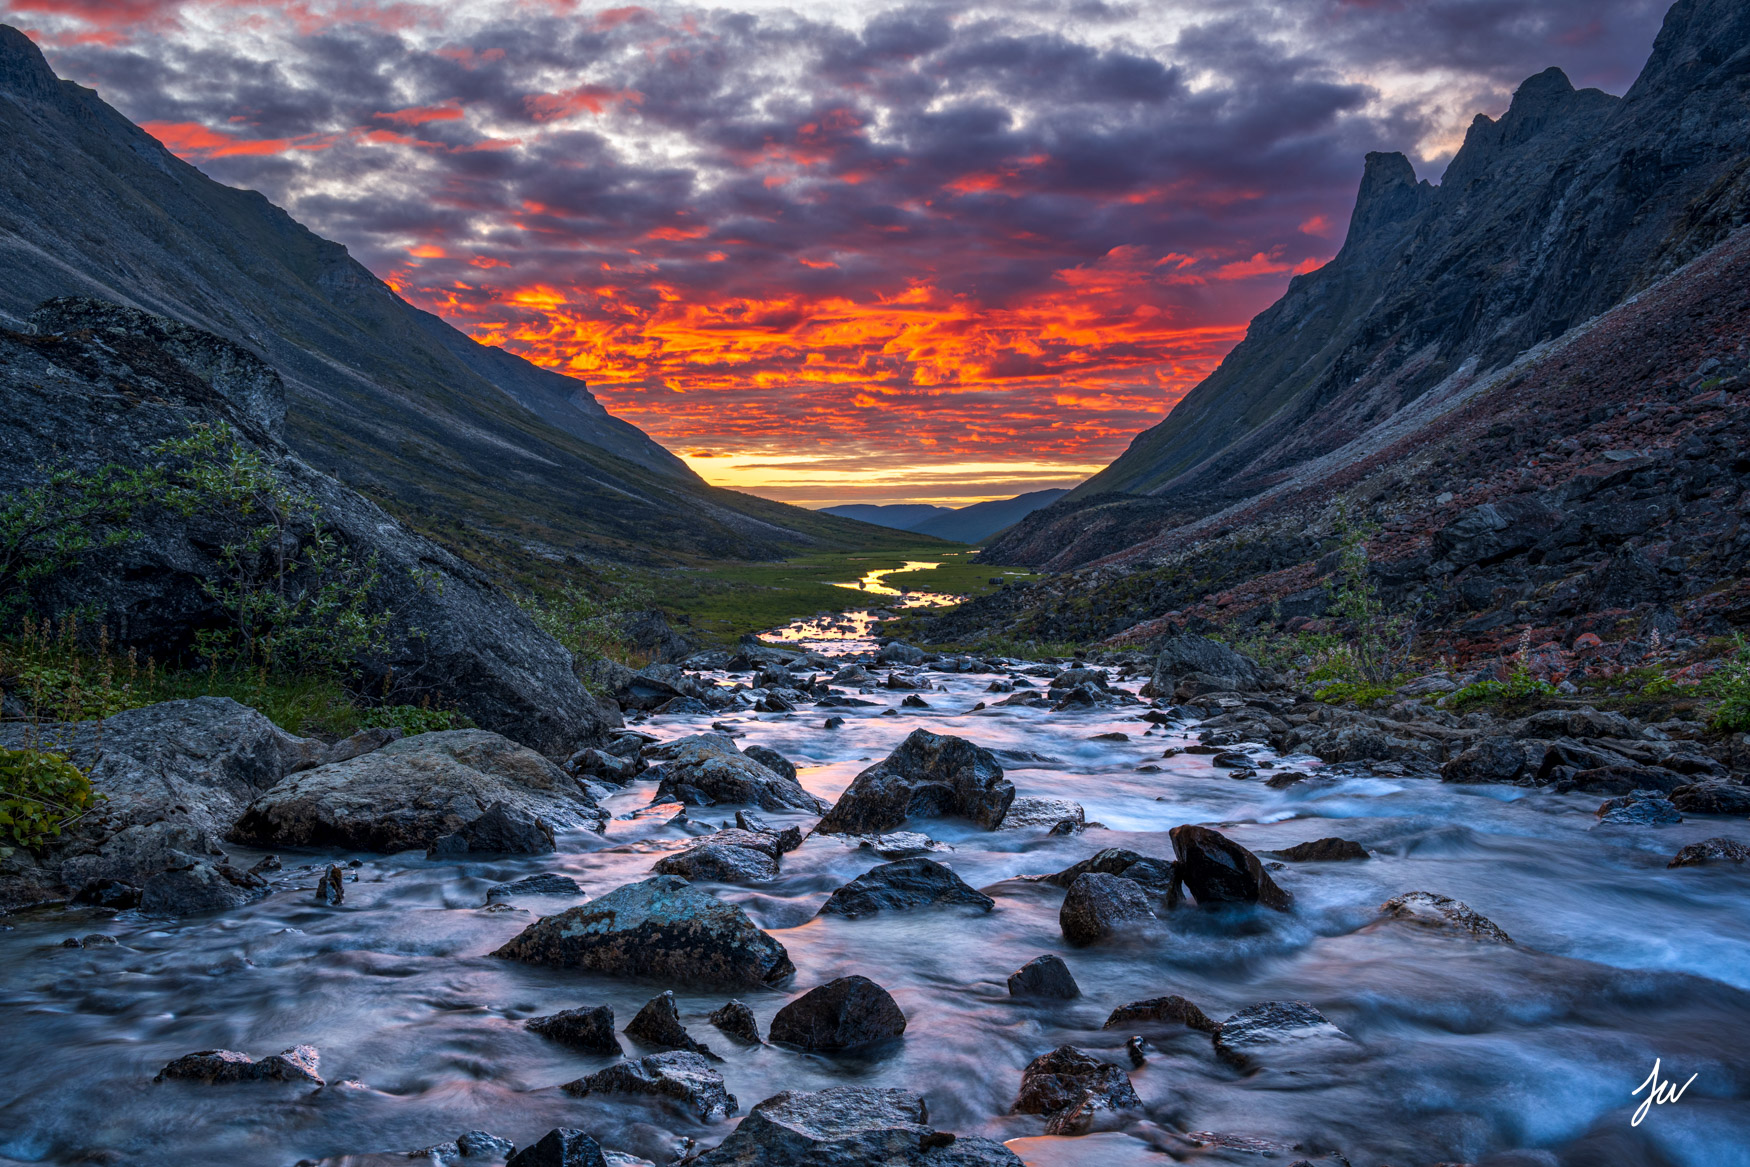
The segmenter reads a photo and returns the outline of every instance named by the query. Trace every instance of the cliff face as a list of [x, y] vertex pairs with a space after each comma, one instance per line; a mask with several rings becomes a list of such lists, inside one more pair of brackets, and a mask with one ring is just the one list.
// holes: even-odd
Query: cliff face
[[1573, 87], [1559, 70], [1549, 69], [1523, 82], [1500, 121], [1478, 116], [1437, 188], [1418, 181], [1401, 154], [1369, 154], [1345, 245], [1330, 265], [1292, 280], [1284, 297], [1254, 319], [1243, 342], [1162, 423], [1138, 436], [1124, 455], [1057, 506], [1031, 516], [991, 547], [987, 558], [1062, 569], [1114, 555], [1292, 479], [1310, 465], [1390, 424], [1412, 404], [1425, 411], [1460, 398], [1479, 377], [1625, 299], [1725, 237], [1750, 205], [1750, 9], [1732, 0], [1682, 0], [1671, 9], [1642, 75], [1622, 99]]
[[312, 465], [399, 508], [496, 534], [510, 543], [624, 558], [675, 552], [758, 557], [854, 529], [803, 511], [708, 487], [639, 429], [608, 414], [581, 383], [472, 340], [437, 318], [410, 306], [336, 244], [311, 233], [258, 193], [219, 185], [173, 155], [88, 90], [56, 78], [34, 44], [19, 31], [0, 25], [0, 325], [20, 329], [38, 303], [57, 296], [91, 297], [149, 311], [217, 334], [262, 358], [284, 376], [288, 401], [287, 442]]

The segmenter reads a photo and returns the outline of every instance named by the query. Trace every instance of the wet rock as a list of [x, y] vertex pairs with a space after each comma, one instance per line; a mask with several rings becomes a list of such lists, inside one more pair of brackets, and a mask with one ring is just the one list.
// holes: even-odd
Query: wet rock
[[1553, 788], [1557, 793], [1580, 792], [1626, 796], [1639, 788], [1669, 793], [1692, 782], [1689, 777], [1669, 770], [1635, 765], [1611, 765], [1580, 770], [1555, 781]]
[[905, 1016], [885, 989], [866, 977], [852, 975], [832, 980], [787, 1003], [773, 1018], [768, 1035], [770, 1041], [819, 1052], [845, 1051], [902, 1036], [906, 1027]]
[[548, 759], [499, 735], [479, 730], [457, 730], [406, 737], [353, 760], [322, 766], [287, 778], [249, 806], [230, 833], [233, 841], [259, 846], [335, 847], [386, 853], [428, 847], [482, 818], [495, 804], [558, 829], [585, 827], [599, 830], [606, 816], [573, 779]]
[[793, 781], [797, 780], [797, 771], [794, 765], [775, 750], [761, 745], [751, 745], [742, 750], [743, 754], [783, 777]]
[[531, 1018], [523, 1023], [526, 1029], [574, 1049], [592, 1053], [620, 1054], [622, 1050], [614, 1030], [614, 1013], [609, 1005], [566, 1010], [553, 1014]]
[[716, 1055], [705, 1045], [690, 1037], [680, 1019], [673, 991], [666, 991], [648, 1001], [625, 1028], [625, 1033], [636, 1040], [658, 1048], [688, 1050], [716, 1060]]
[[118, 880], [95, 880], [84, 885], [73, 897], [73, 902], [120, 910], [138, 907], [141, 900], [141, 888]]
[[1509, 737], [1499, 736], [1486, 739], [1464, 750], [1441, 767], [1442, 780], [1450, 783], [1469, 784], [1516, 783], [1536, 770], [1536, 765], [1528, 760], [1525, 748], [1517, 741]]
[[1145, 1023], [1169, 1023], [1212, 1034], [1220, 1027], [1196, 1005], [1181, 996], [1170, 995], [1129, 1003], [1114, 1010], [1103, 1025], [1103, 1029], [1130, 1027]]
[[1108, 848], [1059, 872], [1045, 877], [1045, 881], [1067, 889], [1081, 874], [1090, 873], [1130, 877], [1131, 868], [1144, 863], [1149, 865], [1138, 872], [1137, 882], [1151, 884], [1170, 882], [1173, 863], [1156, 859], [1122, 848]]
[[554, 873], [542, 873], [507, 884], [492, 885], [487, 891], [487, 901], [522, 895], [582, 895], [582, 887], [570, 877]]
[[1135, 926], [1157, 919], [1151, 897], [1141, 884], [1123, 877], [1089, 872], [1080, 875], [1071, 883], [1060, 911], [1060, 927], [1066, 939], [1075, 944], [1089, 944], [1114, 935], [1132, 931]]
[[[595, 1139], [580, 1130], [556, 1127], [534, 1144], [513, 1155], [504, 1167], [608, 1167], [603, 1151]], [[465, 1149], [463, 1154], [473, 1154]]]
[[1302, 1001], [1260, 1003], [1240, 1011], [1222, 1022], [1214, 1034], [1214, 1044], [1218, 1054], [1231, 1061], [1244, 1062], [1284, 1052], [1302, 1053], [1333, 1043], [1346, 1043], [1351, 1039], [1309, 1003]]
[[893, 641], [879, 648], [876, 658], [879, 663], [892, 663], [915, 666], [923, 663], [925, 655], [922, 650], [898, 641]]
[[1324, 862], [1369, 859], [1369, 853], [1360, 843], [1338, 837], [1328, 837], [1306, 842], [1270, 853], [1280, 858], [1297, 862]]
[[997, 829], [1008, 830], [1043, 828], [1054, 834], [1077, 834], [1086, 828], [1085, 810], [1080, 804], [1065, 799], [1042, 797], [1015, 797]]
[[742, 830], [765, 836], [770, 836], [779, 856], [795, 850], [801, 846], [804, 838], [799, 827], [791, 826], [778, 831], [743, 810], [737, 810], [735, 816], [736, 826]]
[[1687, 814], [1750, 816], [1750, 786], [1738, 782], [1720, 781], [1706, 781], [1679, 786], [1670, 793], [1670, 801], [1677, 810]]
[[738, 1000], [732, 1000], [710, 1014], [708, 1018], [710, 1023], [724, 1033], [737, 1040], [749, 1044], [761, 1044], [756, 1019], [750, 1007]]
[[1074, 688], [1084, 684], [1091, 684], [1101, 688], [1109, 688], [1109, 682], [1104, 669], [1089, 667], [1073, 667], [1064, 670], [1050, 680], [1049, 687], [1055, 689]]
[[861, 772], [815, 828], [822, 834], [878, 834], [902, 828], [910, 818], [965, 817], [990, 830], [1000, 824], [1016, 794], [992, 753], [966, 740], [917, 729], [883, 761]]
[[260, 860], [248, 869], [249, 874], [260, 876], [283, 869], [279, 856], [270, 854]]
[[572, 755], [562, 767], [573, 775], [615, 785], [622, 785], [635, 779], [646, 767], [639, 753], [623, 756], [597, 747], [587, 747]]
[[198, 862], [184, 867], [160, 872], [146, 880], [140, 895], [139, 909], [143, 914], [180, 916], [241, 907], [267, 894], [268, 888], [265, 880], [229, 865]]
[[1069, 1045], [1065, 1045], [1034, 1059], [1023, 1071], [1021, 1087], [1012, 1111], [1019, 1114], [1054, 1114], [1077, 1106], [1088, 1096], [1100, 1098], [1112, 1109], [1141, 1108], [1141, 1103], [1123, 1067], [1099, 1060]]
[[930, 704], [923, 698], [914, 693], [905, 697], [900, 703], [903, 708], [916, 708], [927, 709], [931, 708]]
[[1682, 816], [1672, 801], [1652, 790], [1636, 790], [1627, 795], [1607, 800], [1595, 812], [1602, 824], [1625, 825], [1662, 825], [1682, 822]]
[[902, 1089], [848, 1086], [813, 1092], [784, 1092], [760, 1102], [722, 1143], [696, 1160], [696, 1167], [985, 1167], [1021, 1167], [1021, 1160], [999, 1143], [976, 1137], [961, 1137], [929, 1128], [927, 1110], [922, 1096]]
[[299, 1082], [323, 1086], [325, 1081], [318, 1075], [319, 1053], [313, 1046], [299, 1045], [257, 1061], [244, 1054], [227, 1050], [206, 1050], [184, 1055], [167, 1064], [154, 1078], [155, 1083], [170, 1080], [195, 1081], [213, 1084], [260, 1081]]
[[830, 730], [839, 728], [844, 725], [844, 718], [841, 716], [832, 716], [825, 719], [823, 723], [823, 728]]
[[677, 877], [659, 874], [638, 883], [623, 886], [594, 901], [542, 919], [492, 954], [502, 958], [616, 975], [661, 979], [684, 984], [754, 986], [776, 984], [795, 971], [782, 944], [756, 927], [740, 908], [720, 901]]
[[917, 832], [896, 832], [863, 839], [859, 844], [859, 848], [872, 850], [884, 859], [895, 860], [938, 851], [952, 850], [948, 846]]
[[100, 933], [86, 934], [82, 939], [82, 946], [86, 949], [110, 946], [119, 946], [119, 941], [111, 935]]
[[938, 904], [966, 904], [989, 912], [994, 906], [994, 900], [969, 886], [946, 866], [928, 858], [912, 857], [875, 867], [834, 891], [819, 913], [857, 918], [881, 912]]
[[778, 835], [731, 828], [700, 838], [682, 852], [664, 857], [653, 866], [654, 872], [677, 876], [693, 881], [754, 882], [774, 879], [779, 873]]
[[1214, 767], [1229, 769], [1251, 769], [1252, 761], [1248, 755], [1234, 751], [1224, 751], [1214, 755], [1211, 759], [1211, 763]]
[[1697, 866], [1713, 862], [1750, 863], [1750, 848], [1730, 838], [1714, 837], [1683, 847], [1668, 864], [1668, 868]]
[[456, 831], [438, 838], [428, 850], [427, 858], [447, 858], [473, 854], [503, 855], [508, 854], [545, 854], [557, 850], [553, 830], [540, 818], [502, 802], [496, 802], [480, 815]]
[[345, 892], [344, 887], [345, 878], [343, 869], [338, 866], [330, 866], [317, 883], [315, 896], [318, 902], [332, 906], [340, 906], [344, 901]]
[[1389, 919], [1489, 942], [1514, 943], [1503, 930], [1462, 902], [1440, 894], [1415, 890], [1393, 898], [1380, 905], [1380, 912]]
[[581, 1097], [597, 1094], [644, 1095], [674, 1100], [703, 1122], [726, 1117], [738, 1110], [738, 1100], [727, 1091], [721, 1074], [701, 1055], [687, 1051], [670, 1051], [621, 1062], [562, 1086], [564, 1092]]
[[1211, 828], [1187, 824], [1173, 828], [1169, 833], [1176, 856], [1175, 873], [1200, 906], [1233, 903], [1258, 903], [1278, 911], [1287, 911], [1292, 905], [1292, 897], [1276, 885], [1253, 853]]
[[1265, 687], [1269, 679], [1254, 663], [1220, 643], [1200, 636], [1182, 635], [1167, 641], [1156, 659], [1151, 678], [1138, 692], [1144, 698], [1171, 697], [1182, 682], [1193, 675], [1209, 678], [1221, 690], [1256, 690]]
[[1072, 999], [1080, 996], [1080, 989], [1064, 961], [1056, 955], [1047, 954], [1034, 958], [1007, 978], [1008, 989], [1012, 997], [1034, 997], [1050, 999]]
[[698, 799], [684, 797], [689, 790], [700, 792], [715, 802], [749, 804], [774, 812], [791, 810], [817, 814], [824, 812], [826, 804], [807, 792], [791, 777], [786, 777], [739, 750], [726, 734], [713, 733], [690, 736], [647, 751], [650, 757], [661, 762], [657, 801], [671, 799], [698, 805]]
[[513, 1142], [484, 1131], [469, 1131], [458, 1137], [455, 1145], [460, 1156], [470, 1158], [508, 1158], [514, 1155], [516, 1149]]

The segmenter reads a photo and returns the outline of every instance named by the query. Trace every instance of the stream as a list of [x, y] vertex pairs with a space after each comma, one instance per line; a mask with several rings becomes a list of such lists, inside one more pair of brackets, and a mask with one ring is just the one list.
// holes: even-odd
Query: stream
[[[743, 993], [764, 1030], [785, 1000], [837, 976], [860, 973], [889, 989], [909, 1020], [903, 1039], [859, 1058], [736, 1045], [704, 1020], [732, 994], [675, 989], [689, 1032], [712, 1047], [742, 1111], [778, 1091], [850, 1083], [909, 1087], [926, 1095], [932, 1126], [1005, 1140], [1032, 1167], [1125, 1167], [1176, 1162], [1286, 1164], [1338, 1150], [1356, 1167], [1469, 1164], [1750, 1166], [1750, 885], [1736, 864], [1666, 870], [1678, 847], [1718, 834], [1750, 842], [1750, 822], [1702, 818], [1663, 828], [1597, 826], [1597, 797], [1403, 779], [1289, 758], [1313, 777], [1284, 790], [1230, 777], [1203, 756], [1162, 751], [1197, 744], [1195, 724], [1166, 730], [1138, 719], [1145, 702], [1067, 711], [1020, 705], [970, 712], [998, 675], [926, 670], [929, 709], [898, 707], [906, 692], [869, 687], [866, 707], [646, 718], [637, 727], [663, 740], [709, 731], [712, 720], [793, 760], [806, 789], [829, 801], [916, 728], [963, 736], [998, 753], [1021, 795], [1074, 799], [1095, 827], [1069, 837], [936, 820], [912, 824], [955, 849], [935, 856], [996, 900], [995, 911], [936, 907], [852, 920], [815, 915], [828, 893], [881, 860], [835, 837], [811, 837], [765, 885], [709, 885], [785, 945], [799, 972], [785, 989]], [[282, 853], [287, 877], [271, 897], [231, 913], [167, 920], [81, 909], [25, 913], [0, 938], [0, 1162], [204, 1165], [409, 1162], [406, 1153], [482, 1128], [526, 1145], [554, 1126], [583, 1127], [612, 1149], [668, 1165], [691, 1139], [714, 1145], [734, 1121], [703, 1124], [650, 1100], [567, 1096], [555, 1088], [615, 1060], [573, 1052], [523, 1029], [528, 1016], [607, 1003], [622, 1027], [661, 986], [516, 964], [484, 955], [577, 897], [525, 896], [486, 910], [487, 888], [548, 870], [575, 877], [590, 898], [646, 877], [655, 860], [733, 816], [733, 808], [647, 808], [656, 783], [646, 778], [612, 796], [607, 835], [562, 834], [558, 855], [487, 861], [362, 854], [341, 908], [314, 902], [316, 854]], [[1367, 861], [1288, 864], [1273, 877], [1296, 897], [1294, 911], [1177, 909], [1152, 931], [1082, 949], [1066, 944], [1057, 921], [1062, 889], [1017, 877], [1055, 872], [1109, 846], [1170, 858], [1169, 827], [1206, 822], [1257, 853], [1337, 834], [1371, 850]], [[1242, 1071], [1216, 1057], [1207, 1035], [1187, 1029], [1100, 1026], [1115, 1006], [1171, 993], [1189, 998], [1217, 1021], [1258, 1001], [1310, 1001], [1353, 1040], [1337, 1053]], [[1153, 1052], [1131, 1078], [1146, 1107], [1099, 1134], [1045, 1138], [1043, 1117], [1009, 1115], [1027, 1061], [1066, 1042], [1121, 1062], [1130, 1033], [1146, 1032]], [[316, 1045], [329, 1086], [153, 1084], [155, 1071], [187, 1051], [221, 1047], [263, 1056], [297, 1043]], [[1380, 902], [1413, 889], [1453, 895], [1501, 926], [1517, 943], [1487, 945], [1377, 919]], [[768, 639], [845, 658], [873, 652], [868, 613], [802, 620]], [[1041, 953], [1060, 953], [1083, 991], [1069, 1002], [1012, 999], [1006, 976]], [[1686, 1093], [1630, 1124], [1654, 1059]], [[103, 932], [119, 944], [63, 949], [65, 937]], [[761, 813], [776, 827], [812, 819]], [[261, 854], [236, 847], [232, 860], [246, 866]]]

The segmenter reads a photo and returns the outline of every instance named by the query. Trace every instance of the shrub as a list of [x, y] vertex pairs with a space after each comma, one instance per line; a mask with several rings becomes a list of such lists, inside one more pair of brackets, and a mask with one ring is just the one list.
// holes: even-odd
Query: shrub
[[459, 729], [474, 728], [475, 724], [467, 716], [456, 710], [431, 708], [427, 706], [394, 705], [379, 707], [366, 711], [359, 720], [362, 727], [399, 728], [406, 736]]
[[607, 580], [604, 585], [606, 598], [599, 598], [575, 583], [567, 583], [557, 590], [523, 599], [521, 604], [538, 625], [571, 652], [578, 667], [607, 658], [629, 664], [635, 650], [627, 641], [628, 626], [634, 614], [649, 608], [652, 594], [643, 586], [623, 581]]
[[1323, 686], [1314, 692], [1314, 699], [1324, 703], [1350, 703], [1361, 706], [1368, 706], [1393, 695], [1394, 691], [1390, 685], [1371, 685], [1346, 682], [1337, 682]]
[[100, 796], [94, 794], [87, 774], [62, 755], [30, 749], [0, 749], [0, 837], [9, 838], [16, 846], [38, 848], [89, 811]]
[[1550, 682], [1534, 677], [1523, 664], [1519, 664], [1511, 672], [1507, 681], [1485, 680], [1471, 683], [1455, 691], [1447, 700], [1448, 705], [1459, 708], [1480, 704], [1496, 704], [1535, 697], [1550, 697], [1559, 695], [1559, 690]]
[[1704, 692], [1716, 701], [1709, 717], [1710, 727], [1723, 732], [1750, 732], [1750, 645], [1741, 634], [1734, 638], [1734, 652], [1707, 680], [1703, 686]]

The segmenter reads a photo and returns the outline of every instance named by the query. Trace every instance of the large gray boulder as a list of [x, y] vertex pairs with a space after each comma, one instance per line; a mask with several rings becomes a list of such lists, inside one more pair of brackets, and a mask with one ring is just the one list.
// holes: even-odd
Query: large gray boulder
[[1154, 910], [1154, 900], [1140, 883], [1121, 876], [1089, 872], [1079, 876], [1071, 883], [1060, 910], [1060, 928], [1066, 939], [1075, 944], [1090, 944], [1112, 936], [1132, 934], [1149, 922], [1158, 918]]
[[1159, 652], [1151, 678], [1138, 692], [1144, 697], [1171, 697], [1180, 683], [1196, 674], [1209, 679], [1221, 688], [1233, 690], [1254, 690], [1266, 687], [1273, 679], [1251, 661], [1220, 642], [1196, 635], [1180, 635], [1167, 641]]
[[645, 757], [661, 764], [657, 799], [670, 799], [691, 805], [711, 803], [751, 804], [771, 812], [798, 811], [820, 815], [826, 808], [826, 803], [807, 792], [793, 777], [786, 777], [741, 752], [726, 734], [708, 733], [688, 737], [645, 750]]
[[848, 1050], [893, 1039], [903, 1034], [908, 1021], [890, 994], [878, 984], [858, 974], [832, 980], [787, 1003], [773, 1018], [768, 1035], [770, 1041], [811, 1051], [832, 1052]]
[[543, 820], [551, 829], [600, 828], [606, 816], [575, 779], [543, 756], [500, 735], [481, 730], [457, 730], [406, 737], [375, 752], [294, 775], [248, 806], [229, 836], [236, 842], [259, 846], [335, 847], [383, 852], [429, 847], [485, 815], [495, 804]]
[[987, 829], [997, 829], [1015, 798], [1015, 790], [991, 752], [964, 739], [919, 729], [912, 732], [887, 758], [860, 773], [815, 828], [819, 833], [875, 835], [902, 829], [911, 818], [963, 817]]
[[996, 905], [993, 899], [969, 885], [945, 865], [919, 855], [884, 864], [871, 869], [834, 891], [820, 910], [820, 914], [856, 918], [882, 912], [938, 904], [963, 904], [988, 912]]
[[959, 1137], [930, 1128], [925, 1100], [910, 1090], [844, 1085], [817, 1092], [788, 1091], [759, 1102], [723, 1142], [694, 1161], [698, 1167], [850, 1167], [1021, 1167], [1021, 1160], [1001, 1144], [980, 1137]]
[[777, 834], [732, 828], [727, 828], [713, 834], [700, 837], [684, 850], [664, 857], [653, 866], [655, 873], [679, 876], [690, 881], [759, 882], [775, 878], [779, 872], [780, 838]]
[[738, 1100], [727, 1091], [723, 1077], [701, 1054], [684, 1050], [652, 1054], [635, 1060], [623, 1061], [562, 1086], [565, 1092], [581, 1097], [597, 1094], [643, 1095], [672, 1100], [702, 1121], [726, 1118], [738, 1109]]
[[658, 875], [637, 883], [623, 886], [594, 901], [539, 920], [492, 954], [502, 958], [613, 975], [659, 980], [690, 985], [752, 987], [777, 984], [795, 972], [784, 946], [754, 925], [741, 908], [722, 902], [673, 875]]
[[[30, 319], [35, 338], [0, 333], [0, 496], [39, 484], [59, 465], [87, 471], [110, 463], [141, 468], [159, 443], [185, 438], [194, 426], [224, 424], [290, 488], [317, 505], [321, 527], [360, 560], [374, 559], [377, 579], [369, 601], [373, 611], [391, 613], [387, 652], [355, 662], [363, 690], [396, 701], [456, 706], [478, 724], [557, 757], [602, 738], [614, 715], [596, 703], [575, 677], [569, 652], [535, 625], [484, 573], [408, 529], [373, 503], [294, 456], [284, 442], [285, 388], [277, 372], [249, 351], [200, 329], [103, 301], [60, 298], [44, 303]], [[187, 653], [197, 630], [222, 624], [226, 613], [202, 585], [223, 576], [217, 549], [241, 541], [258, 516], [225, 516], [205, 507], [188, 516], [171, 507], [148, 506], [138, 509], [127, 524], [136, 537], [103, 547], [33, 586], [30, 601], [41, 612], [92, 611], [116, 643], [168, 662]], [[287, 538], [307, 546], [316, 535], [307, 515], [288, 526]]]

